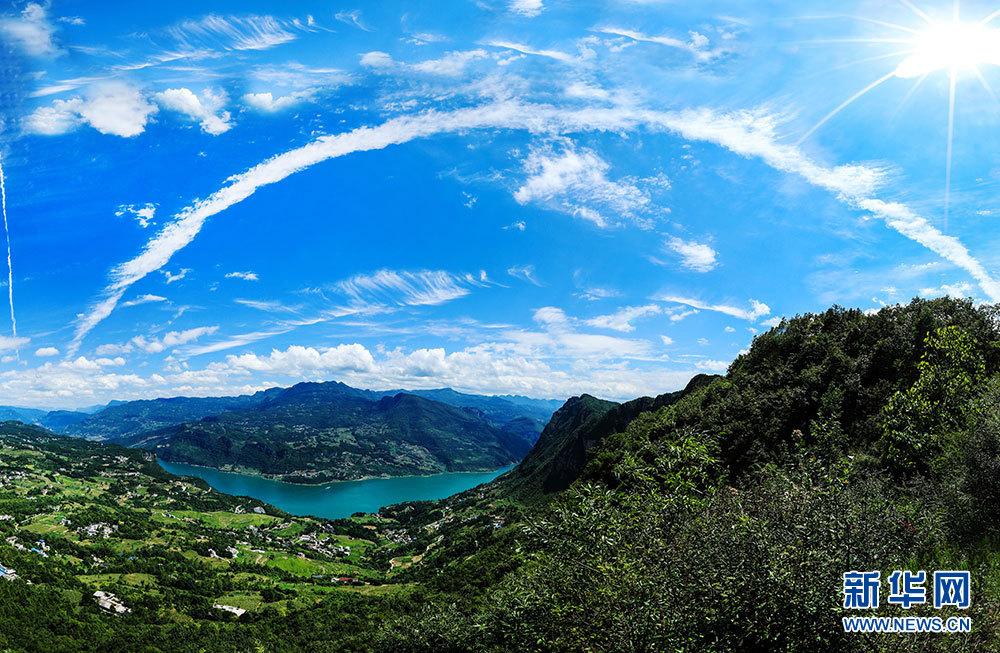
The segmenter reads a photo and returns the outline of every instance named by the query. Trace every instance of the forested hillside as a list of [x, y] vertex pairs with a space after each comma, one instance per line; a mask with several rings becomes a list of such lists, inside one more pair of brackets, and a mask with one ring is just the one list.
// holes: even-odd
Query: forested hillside
[[248, 410], [230, 411], [197, 421], [118, 439], [119, 443], [155, 450], [163, 460], [262, 474], [292, 482], [313, 483], [386, 475], [427, 474], [440, 472], [490, 470], [518, 462], [531, 447], [531, 442], [518, 434], [498, 429], [476, 412], [405, 393], [373, 399], [343, 383], [303, 383], [277, 393]]
[[[758, 337], [723, 377], [699, 377], [681, 392], [617, 404], [585, 396], [571, 399], [559, 410], [517, 472], [443, 501], [404, 503], [354, 521], [380, 526], [366, 558], [388, 589], [360, 598], [339, 588], [314, 604], [301, 602], [316, 591], [295, 585], [299, 599], [270, 608], [253, 608], [233, 624], [176, 623], [163, 608], [123, 617], [103, 614], [68, 593], [61, 604], [49, 588], [0, 582], [4, 594], [0, 645], [14, 646], [14, 634], [46, 600], [72, 625], [71, 633], [47, 618], [34, 625], [28, 650], [75, 650], [65, 644], [92, 638], [115, 650], [102, 627], [122, 638], [148, 636], [148, 650], [210, 650], [519, 651], [738, 651], [984, 651], [1000, 647], [1000, 337], [996, 308], [941, 298], [883, 309], [874, 315], [840, 308], [790, 319]], [[845, 634], [841, 575], [854, 569], [867, 570], [970, 570], [973, 596], [969, 609], [881, 606], [879, 616], [967, 616], [973, 623], [971, 634]], [[26, 507], [15, 523], [22, 532], [53, 522]], [[164, 556], [156, 592], [173, 577]], [[30, 492], [66, 486], [53, 475]], [[14, 478], [1, 496], [13, 500], [23, 481]], [[266, 602], [264, 587], [249, 589]], [[190, 499], [173, 494], [178, 508]], [[0, 557], [15, 553], [0, 544]]]

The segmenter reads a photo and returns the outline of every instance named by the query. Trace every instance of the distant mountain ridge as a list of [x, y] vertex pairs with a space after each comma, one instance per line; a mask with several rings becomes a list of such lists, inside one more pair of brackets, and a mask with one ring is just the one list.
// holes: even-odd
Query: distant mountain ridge
[[[157, 429], [197, 420], [224, 412], [249, 408], [262, 403], [295, 386], [286, 388], [276, 387], [249, 395], [214, 397], [172, 397], [127, 401], [113, 400], [104, 405], [90, 406], [76, 410], [48, 410], [13, 406], [0, 406], [0, 421], [13, 420], [44, 427], [59, 433], [96, 440], [109, 440], [126, 438]], [[377, 391], [354, 388], [341, 383], [346, 388], [371, 400], [403, 393], [420, 396], [457, 407], [471, 409], [495, 427], [514, 432], [534, 442], [552, 415], [563, 404], [561, 400], [536, 399], [517, 395], [476, 395], [459, 392], [449, 388], [425, 390], [398, 390]]]
[[193, 421], [111, 439], [127, 446], [152, 449], [164, 460], [263, 474], [286, 481], [310, 483], [380, 476], [487, 470], [518, 462], [532, 446], [528, 439], [490, 424], [476, 409], [457, 407], [409, 393], [378, 397], [338, 382], [303, 383], [262, 396], [253, 406], [209, 416]]

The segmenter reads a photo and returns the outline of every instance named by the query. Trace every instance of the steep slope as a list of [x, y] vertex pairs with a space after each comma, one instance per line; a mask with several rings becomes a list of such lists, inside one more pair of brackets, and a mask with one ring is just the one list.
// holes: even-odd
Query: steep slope
[[403, 393], [373, 401], [365, 398], [363, 393], [341, 383], [302, 383], [280, 392], [252, 409], [226, 412], [216, 416], [118, 439], [129, 446], [154, 449], [162, 459], [268, 475], [288, 481], [312, 483], [368, 477], [495, 469], [519, 461], [531, 446], [530, 442], [516, 434], [498, 429], [468, 410]]
[[473, 409], [495, 427], [516, 432], [533, 442], [537, 440], [542, 430], [553, 414], [563, 403], [557, 400], [543, 400], [511, 395], [501, 396], [476, 395], [459, 392], [449, 388], [420, 390], [362, 391], [366, 397], [376, 399], [386, 396], [394, 396], [402, 392], [422, 397], [457, 407]]
[[708, 375], [698, 375], [692, 379], [684, 390], [652, 397], [643, 397], [621, 404], [598, 399], [587, 394], [569, 399], [553, 416], [533, 448], [515, 468], [493, 481], [493, 492], [503, 496], [530, 503], [542, 500], [569, 487], [580, 475], [586, 465], [588, 452], [608, 436], [620, 432], [642, 413], [670, 405], [692, 391], [705, 385], [716, 377]]

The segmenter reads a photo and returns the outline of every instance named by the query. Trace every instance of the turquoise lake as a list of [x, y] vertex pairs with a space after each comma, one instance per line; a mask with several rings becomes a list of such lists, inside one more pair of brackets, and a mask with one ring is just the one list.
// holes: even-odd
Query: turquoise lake
[[270, 504], [295, 515], [309, 515], [331, 519], [348, 517], [355, 512], [375, 512], [381, 507], [408, 501], [440, 499], [490, 481], [512, 467], [506, 467], [490, 472], [445, 473], [428, 476], [414, 476], [334, 482], [321, 485], [305, 485], [286, 483], [258, 477], [185, 464], [159, 461], [160, 467], [173, 474], [200, 477], [215, 489], [228, 494], [252, 497]]

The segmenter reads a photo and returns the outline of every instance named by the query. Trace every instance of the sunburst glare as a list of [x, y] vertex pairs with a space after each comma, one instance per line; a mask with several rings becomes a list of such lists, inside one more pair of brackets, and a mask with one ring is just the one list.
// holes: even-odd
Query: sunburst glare
[[959, 3], [955, 1], [950, 19], [943, 22], [935, 20], [908, 0], [899, 0], [924, 22], [916, 28], [856, 16], [851, 18], [908, 33], [906, 36], [897, 36], [834, 40], [825, 42], [850, 42], [906, 44], [905, 50], [856, 62], [853, 64], [885, 58], [903, 57], [892, 70], [871, 82], [853, 94], [828, 113], [802, 135], [797, 142], [804, 141], [848, 106], [875, 88], [894, 78], [917, 80], [906, 93], [903, 103], [908, 100], [927, 77], [940, 71], [949, 75], [947, 138], [945, 161], [944, 226], [947, 230], [951, 195], [951, 173], [957, 81], [962, 74], [974, 76], [994, 101], [998, 98], [979, 68], [986, 66], [1000, 66], [1000, 30], [989, 25], [1000, 13], [999, 9], [979, 21], [971, 22], [960, 20]]

